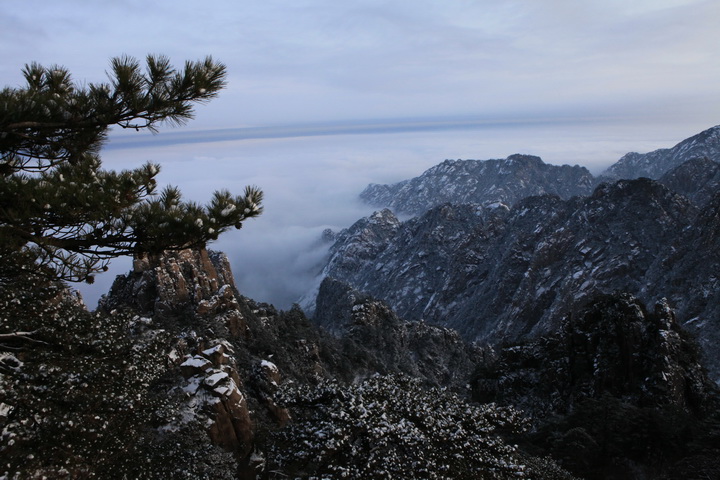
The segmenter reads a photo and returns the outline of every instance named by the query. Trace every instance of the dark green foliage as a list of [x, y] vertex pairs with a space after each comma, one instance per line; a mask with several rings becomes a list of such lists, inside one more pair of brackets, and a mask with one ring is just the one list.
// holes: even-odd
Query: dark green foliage
[[710, 456], [717, 455], [717, 439], [714, 446], [708, 439], [713, 424], [711, 420], [699, 420], [681, 409], [669, 405], [665, 407], [641, 407], [607, 395], [597, 399], [587, 399], [577, 405], [571, 414], [542, 423], [541, 427], [526, 438], [529, 442], [560, 461], [563, 466], [571, 471], [590, 479], [614, 478], [623, 479], [637, 478], [641, 473], [648, 478], [658, 478], [677, 468], [676, 463], [683, 458], [681, 463], [699, 470], [702, 466], [694, 464], [692, 458], [703, 452]]
[[155, 178], [159, 171], [159, 165], [149, 163], [137, 169], [118, 172], [102, 170], [99, 152], [111, 126], [155, 131], [161, 123], [181, 124], [193, 117], [193, 104], [208, 102], [225, 86], [226, 67], [209, 57], [199, 62], [187, 62], [181, 71], [176, 71], [165, 57], [148, 56], [144, 73], [136, 59], [125, 57], [112, 59], [108, 83], [81, 85], [74, 83], [68, 71], [59, 66], [43, 67], [33, 63], [24, 69], [26, 84], [23, 88], [6, 88], [0, 91], [0, 281], [11, 279], [28, 270], [66, 279], [92, 281], [92, 274], [104, 269], [111, 258], [121, 255], [145, 253], [203, 245], [230, 228], [240, 228], [243, 221], [261, 214], [262, 191], [249, 186], [241, 196], [226, 191], [216, 192], [210, 203], [204, 206], [183, 201], [177, 188], [169, 187], [157, 197]]

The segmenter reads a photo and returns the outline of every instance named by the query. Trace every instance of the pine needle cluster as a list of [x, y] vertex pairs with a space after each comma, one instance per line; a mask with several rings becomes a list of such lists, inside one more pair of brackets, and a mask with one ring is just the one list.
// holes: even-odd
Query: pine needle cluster
[[119, 172], [103, 170], [99, 152], [112, 125], [127, 129], [156, 131], [161, 124], [182, 125], [194, 116], [194, 105], [212, 100], [226, 84], [226, 66], [208, 57], [198, 62], [187, 62], [181, 70], [175, 69], [166, 56], [147, 56], [144, 70], [136, 59], [124, 56], [112, 59], [107, 83], [82, 85], [75, 83], [68, 70], [58, 66], [44, 67], [35, 63], [27, 65], [23, 71], [26, 84], [19, 88], [0, 89], [0, 282], [7, 282], [27, 271], [72, 281], [92, 281], [94, 273], [105, 270], [110, 259], [121, 255], [156, 254], [166, 250], [203, 246], [228, 229], [241, 227], [243, 221], [262, 213], [262, 193], [257, 187], [247, 187], [241, 196], [218, 190], [207, 205], [183, 201], [179, 188], [169, 187], [158, 193], [156, 179], [161, 167], [151, 162], [139, 168]]

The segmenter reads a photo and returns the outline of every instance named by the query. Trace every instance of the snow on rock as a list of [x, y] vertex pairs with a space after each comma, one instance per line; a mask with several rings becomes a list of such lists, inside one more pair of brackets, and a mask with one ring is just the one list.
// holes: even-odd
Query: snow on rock
[[212, 363], [208, 359], [198, 355], [192, 357], [188, 356], [188, 358], [179, 366], [182, 372], [186, 379], [197, 375], [202, 374], [212, 368]]
[[[599, 185], [591, 195], [564, 200], [554, 195], [528, 197], [516, 203], [509, 211], [461, 204], [447, 204], [435, 207], [417, 217], [393, 225], [390, 235], [358, 234], [368, 229], [369, 220], [362, 220], [337, 236], [322, 274], [345, 283], [358, 291], [388, 303], [403, 319], [422, 320], [456, 329], [468, 340], [493, 342], [553, 331], [576, 303], [600, 293], [628, 291], [652, 300], [655, 291], [650, 289], [661, 279], [666, 255], [679, 247], [674, 242], [697, 215], [697, 207], [661, 184], [645, 178]], [[335, 315], [316, 315], [321, 301], [317, 296], [315, 318], [322, 326], [332, 331], [347, 323], [348, 319]]]
[[566, 165], [560, 166], [545, 164], [539, 157], [515, 154], [506, 159], [478, 160], [449, 160], [429, 169], [418, 177], [392, 185], [371, 184], [360, 194], [360, 198], [367, 203], [380, 207], [389, 207], [400, 213], [417, 215], [443, 203], [473, 203], [495, 208], [505, 208], [530, 195], [555, 194], [567, 199], [573, 196], [589, 194], [595, 182], [589, 171], [583, 167]]

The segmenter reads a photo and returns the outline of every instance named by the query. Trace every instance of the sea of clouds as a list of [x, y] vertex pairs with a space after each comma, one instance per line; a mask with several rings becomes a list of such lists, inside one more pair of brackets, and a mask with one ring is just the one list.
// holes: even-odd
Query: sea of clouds
[[[350, 128], [282, 128], [275, 133], [269, 128], [253, 135], [252, 130], [196, 131], [170, 130], [168, 134], [113, 137], [103, 152], [104, 168], [117, 170], [136, 167], [147, 161], [161, 163], [160, 183], [180, 186], [186, 199], [207, 202], [214, 190], [223, 188], [240, 194], [246, 185], [258, 185], [265, 193], [263, 216], [246, 221], [242, 229], [224, 234], [211, 248], [223, 251], [229, 256], [239, 289], [243, 295], [287, 309], [309, 290], [327, 252], [328, 245], [320, 241], [322, 231], [328, 228], [336, 231], [347, 227], [374, 209], [359, 202], [358, 195], [369, 183], [392, 183], [415, 176], [446, 159], [480, 159], [503, 158], [515, 153], [535, 154], [552, 164], [581, 164], [597, 174], [629, 151], [644, 152], [671, 146], [703, 128], [681, 132], [655, 127], [574, 122], [563, 124], [544, 124], [462, 125], [451, 128], [393, 128], [355, 131]], [[127, 257], [114, 260], [109, 272], [99, 276], [94, 284], [77, 286], [92, 309], [100, 296], [108, 291], [116, 275], [126, 273], [132, 264]]]

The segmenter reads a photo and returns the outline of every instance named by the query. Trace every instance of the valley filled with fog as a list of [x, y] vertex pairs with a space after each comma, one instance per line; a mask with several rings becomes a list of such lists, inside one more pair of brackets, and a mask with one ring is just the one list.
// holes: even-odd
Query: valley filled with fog
[[[645, 152], [668, 147], [710, 125], [687, 125], [686, 131], [655, 124], [621, 124], [590, 122], [546, 123], [538, 122], [527, 124], [476, 125], [465, 128], [409, 128], [400, 132], [352, 134], [337, 134], [315, 130], [310, 134], [303, 128], [279, 130], [278, 136], [269, 135], [265, 138], [252, 138], [183, 129], [166, 129], [154, 136], [134, 134], [112, 137], [102, 155], [105, 168], [120, 170], [150, 161], [161, 163], [160, 183], [179, 186], [186, 198], [202, 203], [208, 201], [214, 189], [227, 189], [238, 194], [247, 185], [258, 185], [265, 192], [264, 213], [258, 218], [247, 221], [241, 230], [226, 233], [210, 247], [228, 254], [241, 293], [256, 300], [271, 303], [280, 308], [287, 309], [308, 290], [327, 250], [320, 240], [323, 229], [340, 230], [375, 210], [359, 201], [358, 194], [370, 183], [393, 183], [416, 176], [446, 159], [479, 159], [504, 158], [515, 153], [538, 155], [549, 164], [580, 164], [596, 175], [630, 151]], [[94, 285], [77, 285], [89, 307], [94, 308], [99, 297], [108, 291], [116, 275], [126, 273], [131, 267], [130, 258], [118, 258], [112, 264], [108, 272], [98, 276]]]

